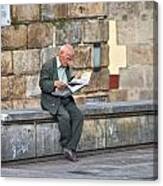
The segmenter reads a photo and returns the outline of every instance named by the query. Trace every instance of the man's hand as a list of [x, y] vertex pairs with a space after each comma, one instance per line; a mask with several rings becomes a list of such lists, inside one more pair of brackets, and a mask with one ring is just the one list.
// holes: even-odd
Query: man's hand
[[80, 72], [74, 72], [73, 74], [74, 78], [78, 79], [81, 78], [82, 73]]
[[54, 81], [54, 87], [58, 89], [59, 90], [64, 90], [65, 89], [67, 85], [63, 82], [58, 80]]

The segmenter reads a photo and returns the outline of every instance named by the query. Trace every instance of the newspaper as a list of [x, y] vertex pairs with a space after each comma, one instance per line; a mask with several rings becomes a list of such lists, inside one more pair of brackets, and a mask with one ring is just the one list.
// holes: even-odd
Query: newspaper
[[84, 71], [86, 72], [82, 72], [84, 73], [82, 74], [80, 79], [74, 78], [69, 82], [68, 81], [67, 86], [64, 91], [57, 90], [53, 92], [52, 93], [53, 96], [66, 97], [67, 97], [78, 91], [85, 86], [87, 86], [89, 83], [91, 77], [91, 73], [93, 72], [90, 71]]

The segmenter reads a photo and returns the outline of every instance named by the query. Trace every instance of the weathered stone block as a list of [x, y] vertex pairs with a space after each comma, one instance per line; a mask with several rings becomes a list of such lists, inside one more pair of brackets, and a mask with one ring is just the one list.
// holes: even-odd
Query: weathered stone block
[[144, 2], [144, 5], [145, 9], [150, 10], [152, 10], [152, 12], [154, 8], [155, 9], [157, 5], [157, 3], [153, 1], [148, 1]]
[[145, 142], [146, 140], [145, 138], [148, 136], [144, 135], [145, 130], [146, 130], [145, 126], [145, 122], [146, 118], [143, 116], [141, 117], [136, 117], [126, 118], [119, 120], [118, 124], [121, 123], [121, 125], [124, 125], [126, 133], [125, 135], [126, 137], [126, 141], [129, 141], [130, 144], [137, 144], [141, 142]]
[[157, 126], [157, 122], [156, 124], [154, 118], [157, 116], [152, 115], [154, 116], [149, 115], [149, 116], [140, 117], [140, 129], [138, 128], [139, 129], [138, 132], [140, 131], [139, 138], [139, 144], [140, 142], [144, 143], [142, 142], [146, 143], [146, 141], [153, 142], [151, 141], [156, 142], [155, 140], [155, 136], [157, 135], [157, 130], [153, 129]]
[[102, 69], [98, 72], [92, 72], [91, 78], [88, 86], [82, 89], [82, 92], [86, 92], [99, 91], [108, 90], [109, 86], [108, 88], [108, 84], [109, 72], [107, 68], [100, 68]]
[[13, 49], [26, 48], [27, 46], [27, 26], [23, 25], [18, 25], [16, 26], [11, 26], [2, 28], [1, 39], [2, 37], [2, 49]]
[[150, 89], [154, 89], [156, 85], [155, 82], [156, 84], [156, 74], [154, 74], [154, 66], [152, 65], [147, 65], [143, 67], [145, 79], [145, 87], [149, 88]]
[[138, 99], [140, 91], [140, 89], [147, 89], [151, 90], [155, 88], [153, 87], [156, 86], [155, 82], [154, 69], [152, 65], [137, 65], [135, 66], [130, 67], [127, 69], [121, 69], [120, 72], [120, 88], [125, 89], [130, 89], [129, 92], [128, 99], [133, 98], [134, 100]]
[[12, 55], [10, 51], [4, 51], [6, 52], [2, 52], [1, 55], [1, 75], [3, 76], [8, 75], [13, 73], [13, 66], [12, 59]]
[[[149, 127], [147, 123], [147, 116], [143, 116], [139, 117], [135, 117], [119, 118], [114, 118], [109, 120], [106, 126], [107, 139], [106, 144], [107, 147], [120, 146], [128, 144], [133, 145], [131, 144], [136, 144], [149, 142], [149, 137], [151, 134]], [[150, 124], [153, 126], [154, 123]]]
[[105, 13], [108, 15], [109, 19], [123, 20], [127, 20], [132, 18], [136, 16], [137, 17], [138, 17], [143, 8], [143, 2], [107, 2], [105, 5], [106, 9], [105, 7]]
[[97, 119], [99, 120], [95, 120], [96, 132], [96, 149], [105, 148], [106, 144], [106, 120], [104, 119]]
[[86, 46], [81, 46], [77, 47], [74, 49], [75, 53], [74, 66], [74, 68], [87, 68], [92, 66], [92, 47]]
[[88, 100], [85, 102], [90, 102], [91, 104], [92, 100], [94, 102], [102, 102], [102, 103], [110, 101], [108, 99], [108, 92], [106, 91], [98, 91], [100, 92], [92, 93], [93, 96], [91, 98], [91, 94], [88, 95], [86, 100]]
[[92, 148], [93, 149], [97, 148], [96, 147], [96, 138], [95, 133], [96, 135], [96, 129], [95, 124], [93, 120], [85, 120], [84, 122], [83, 129], [80, 141], [78, 146], [78, 150], [87, 150]]
[[8, 110], [13, 108], [12, 101], [1, 101], [1, 109], [4, 110]]
[[106, 44], [102, 44], [101, 47], [101, 67], [108, 67], [109, 65], [109, 46]]
[[12, 98], [23, 98], [25, 97], [26, 87], [26, 81], [25, 77], [21, 76], [14, 76], [12, 80], [12, 87], [13, 85], [12, 90], [13, 88]]
[[144, 87], [145, 83], [144, 76], [144, 71], [141, 65], [137, 65], [139, 66], [134, 66], [127, 68], [121, 68], [120, 71], [120, 81], [119, 85], [120, 89], [125, 89], [140, 88]]
[[5, 160], [14, 160], [33, 157], [35, 156], [35, 139], [34, 126], [29, 124], [27, 125], [21, 125], [23, 126], [17, 125], [7, 125], [2, 127], [1, 141], [2, 147], [1, 145], [2, 155], [2, 159]]
[[42, 20], [52, 20], [62, 18], [67, 18], [68, 14], [68, 4], [44, 4], [45, 5], [41, 5], [41, 16]]
[[108, 15], [109, 19], [112, 19], [120, 21], [125, 21], [132, 20], [136, 18], [139, 19], [143, 19], [147, 18], [148, 16], [146, 15], [150, 15], [149, 17], [152, 18], [153, 18], [156, 16], [157, 6], [155, 2], [149, 1], [150, 2], [146, 1], [148, 2], [110, 2], [105, 4], [105, 13]]
[[82, 38], [83, 42], [88, 43], [92, 43], [101, 42], [103, 41], [107, 42], [109, 38], [108, 33], [109, 25], [107, 20], [103, 20], [103, 19], [101, 20], [88, 20], [83, 23], [83, 25], [84, 29]]
[[154, 116], [151, 115], [147, 116], [146, 125], [149, 131], [148, 134], [148, 140], [152, 142], [152, 141], [157, 142], [158, 142], [158, 116]]
[[80, 21], [74, 22], [76, 21], [67, 21], [61, 20], [56, 23], [56, 45], [61, 45], [67, 43], [67, 42], [72, 44], [77, 43], [79, 43], [81, 40], [81, 23]]
[[106, 147], [111, 147], [115, 144], [116, 145], [118, 144], [120, 147], [121, 143], [121, 139], [119, 137], [119, 133], [117, 125], [117, 122], [111, 121], [114, 119], [108, 119], [106, 125]]
[[118, 44], [122, 45], [139, 44], [148, 44], [152, 46], [153, 46], [153, 40], [157, 39], [156, 38], [156, 36], [154, 33], [154, 19], [150, 18], [149, 18], [142, 20], [141, 20], [136, 17], [135, 16], [132, 20], [124, 21], [117, 21], [117, 36]]
[[154, 50], [152, 46], [146, 45], [131, 45], [127, 47], [127, 56], [128, 62], [127, 60], [128, 65], [135, 65], [137, 64], [144, 65], [146, 64], [153, 65], [155, 61], [154, 60]]
[[27, 98], [34, 97], [39, 97], [41, 93], [41, 91], [39, 87], [39, 73], [38, 75], [30, 76], [26, 76], [26, 96]]
[[124, 21], [117, 21], [117, 42], [120, 46], [121, 45], [138, 44], [139, 42], [137, 38], [137, 34], [142, 34], [137, 32], [137, 19], [135, 16], [132, 20]]
[[37, 73], [40, 69], [40, 63], [39, 54], [40, 56], [39, 50], [35, 49], [31, 50], [27, 50], [15, 51], [13, 53], [13, 60], [14, 70], [14, 74], [18, 75], [23, 74], [33, 74]]
[[19, 21], [17, 22], [24, 21], [22, 22], [27, 21], [34, 21], [39, 20], [39, 5], [13, 5], [12, 8], [12, 21], [14, 22], [16, 22]]
[[56, 48], [51, 47], [53, 48], [43, 48], [40, 53], [40, 57], [41, 65], [42, 65], [46, 62], [53, 58], [53, 57], [58, 55], [59, 51], [59, 47], [54, 47]]
[[137, 26], [137, 40], [139, 44], [148, 44], [152, 46], [153, 46], [153, 41], [154, 43], [157, 37], [157, 35], [156, 35], [157, 33], [154, 33], [154, 28], [155, 30], [154, 25], [155, 23], [153, 22], [157, 21], [149, 17], [147, 18], [146, 18], [143, 20], [139, 20]]
[[104, 4], [102, 3], [70, 3], [72, 4], [68, 4], [68, 13], [69, 17], [74, 18], [79, 18], [83, 17], [96, 16], [96, 17], [100, 15], [103, 15], [104, 13]]
[[114, 89], [116, 90], [109, 90], [108, 94], [109, 100], [110, 101], [126, 101], [127, 99], [127, 90], [123, 89], [125, 90]]
[[99, 73], [99, 77], [98, 81], [99, 85], [98, 83], [99, 90], [104, 91], [109, 89], [108, 85], [109, 73], [108, 69], [106, 68], [102, 69], [101, 69]]
[[5, 100], [9, 99], [10, 97], [11, 99], [12, 91], [12, 81], [13, 83], [12, 78], [14, 77], [2, 77], [1, 80], [1, 97], [2, 101]]
[[53, 41], [53, 24], [49, 23], [33, 23], [28, 26], [28, 47], [31, 48], [40, 48], [45, 47], [51, 45], [52, 45]]
[[[133, 89], [128, 89], [127, 94], [127, 100], [130, 101], [135, 101], [140, 99], [140, 88], [131, 88]], [[142, 86], [142, 88], [143, 88], [143, 87]]]
[[29, 109], [34, 108], [38, 108], [36, 109], [40, 108], [40, 99], [34, 98], [36, 99], [19, 99], [21, 98], [12, 100], [13, 109], [25, 109], [25, 108]]
[[42, 123], [37, 125], [37, 156], [50, 155], [54, 154], [61, 153], [61, 146], [59, 144], [60, 135], [58, 127], [59, 126], [55, 123], [50, 123], [42, 124]]
[[155, 93], [153, 89], [149, 90], [151, 89], [143, 89], [145, 90], [140, 90], [139, 99], [142, 100], [151, 100], [155, 98]]
[[95, 91], [97, 92], [87, 93], [85, 94], [86, 98], [85, 97], [85, 101], [86, 105], [88, 103], [92, 104], [91, 103], [97, 102], [101, 102], [99, 103], [104, 102], [108, 102], [109, 101], [108, 98], [108, 91]]

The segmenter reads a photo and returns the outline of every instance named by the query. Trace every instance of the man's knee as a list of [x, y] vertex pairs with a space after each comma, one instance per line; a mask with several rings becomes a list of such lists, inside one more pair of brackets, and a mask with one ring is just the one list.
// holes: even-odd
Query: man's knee
[[68, 123], [70, 120], [70, 115], [66, 112], [65, 112], [60, 116], [60, 120], [66, 121]]

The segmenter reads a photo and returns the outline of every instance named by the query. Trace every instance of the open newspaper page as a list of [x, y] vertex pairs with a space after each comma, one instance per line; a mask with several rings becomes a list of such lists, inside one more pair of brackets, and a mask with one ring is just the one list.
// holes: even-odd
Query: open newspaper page
[[80, 79], [73, 78], [71, 82], [68, 83], [68, 87], [72, 93], [74, 93], [79, 90], [85, 86], [89, 84], [90, 79], [91, 75], [91, 71], [85, 71], [82, 75]]
[[73, 78], [69, 83], [68, 81], [67, 88], [65, 90], [61, 91], [58, 90], [52, 93], [52, 95], [56, 96], [65, 97], [66, 97], [78, 91], [85, 86], [87, 86], [89, 83], [91, 77], [91, 73], [93, 72], [89, 71], [84, 71], [86, 72], [82, 72], [84, 73], [82, 74], [80, 79]]

